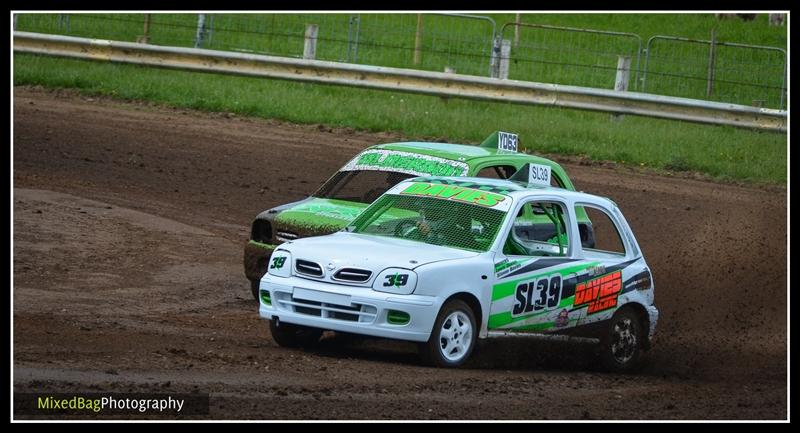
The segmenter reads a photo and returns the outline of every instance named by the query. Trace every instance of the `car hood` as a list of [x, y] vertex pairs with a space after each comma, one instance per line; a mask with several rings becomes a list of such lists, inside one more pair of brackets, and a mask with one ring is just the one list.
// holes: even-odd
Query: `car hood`
[[299, 259], [316, 262], [329, 274], [328, 265], [332, 264], [335, 270], [344, 267], [354, 267], [368, 269], [376, 273], [390, 267], [397, 267], [411, 269], [433, 262], [474, 257], [481, 253], [427, 244], [419, 242], [388, 237], [342, 232], [338, 232], [330, 235], [302, 239], [283, 244], [279, 248], [288, 250], [294, 260]]
[[273, 225], [278, 240], [282, 241], [313, 236], [318, 236], [332, 233], [342, 229], [368, 206], [369, 204], [340, 200], [311, 197], [290, 207], [283, 209], [276, 215]]

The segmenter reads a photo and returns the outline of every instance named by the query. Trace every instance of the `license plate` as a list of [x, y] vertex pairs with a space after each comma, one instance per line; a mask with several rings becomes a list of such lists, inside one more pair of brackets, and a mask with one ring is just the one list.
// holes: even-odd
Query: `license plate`
[[339, 294], [328, 292], [318, 291], [295, 287], [293, 290], [293, 298], [305, 300], [345, 306], [351, 306], [351, 297], [348, 295]]

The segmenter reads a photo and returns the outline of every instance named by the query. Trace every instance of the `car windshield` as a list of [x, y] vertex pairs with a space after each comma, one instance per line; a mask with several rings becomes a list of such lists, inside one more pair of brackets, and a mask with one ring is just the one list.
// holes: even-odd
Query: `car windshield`
[[461, 249], [484, 252], [490, 248], [502, 224], [507, 212], [482, 205], [441, 198], [385, 194], [356, 218], [347, 229], [351, 232], [398, 238]]
[[326, 182], [313, 196], [321, 198], [343, 200], [370, 204], [392, 187], [404, 180], [415, 176], [414, 175], [391, 171], [365, 170], [354, 170], [352, 171], [340, 171]]

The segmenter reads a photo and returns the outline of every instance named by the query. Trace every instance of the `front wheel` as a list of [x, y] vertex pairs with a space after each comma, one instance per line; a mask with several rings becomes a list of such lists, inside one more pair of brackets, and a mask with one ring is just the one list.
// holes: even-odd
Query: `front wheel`
[[455, 299], [446, 303], [439, 312], [431, 335], [427, 343], [423, 344], [420, 352], [428, 363], [438, 367], [457, 367], [463, 365], [469, 357], [475, 345], [478, 331], [474, 314], [471, 308], [463, 301]]
[[644, 340], [642, 319], [632, 310], [626, 309], [617, 312], [611, 319], [605, 332], [601, 339], [600, 357], [604, 368], [609, 371], [619, 373], [626, 373], [635, 370], [640, 364]]
[[308, 347], [318, 342], [322, 335], [323, 331], [319, 329], [285, 323], [276, 323], [276, 320], [270, 320], [270, 331], [273, 339], [279, 346], [293, 348]]

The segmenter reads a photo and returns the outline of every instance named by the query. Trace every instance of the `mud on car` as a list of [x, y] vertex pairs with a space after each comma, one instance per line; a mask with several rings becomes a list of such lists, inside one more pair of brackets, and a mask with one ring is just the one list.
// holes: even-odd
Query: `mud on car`
[[[284, 242], [306, 237], [329, 234], [344, 228], [373, 201], [401, 181], [418, 176], [471, 176], [506, 179], [512, 176], [523, 166], [527, 166], [542, 183], [574, 191], [573, 184], [561, 166], [555, 162], [545, 158], [518, 152], [519, 138], [514, 134], [496, 131], [478, 146], [472, 145], [423, 142], [409, 142], [382, 144], [369, 147], [354, 157], [329, 179], [312, 195], [302, 200], [286, 204], [261, 212], [252, 223], [250, 238], [244, 249], [244, 271], [250, 282], [253, 296], [258, 299], [259, 280], [266, 272], [270, 256], [277, 246]], [[591, 223], [585, 214], [580, 214], [582, 236], [589, 242], [594, 242]], [[527, 230], [539, 230], [538, 226], [530, 225]]]
[[[643, 350], [648, 349], [658, 320], [652, 276], [637, 242], [620, 209], [609, 199], [522, 180], [526, 171], [533, 180], [532, 170], [526, 166], [514, 180], [444, 177], [413, 178], [395, 185], [351, 222], [345, 230], [329, 235], [286, 242], [274, 250], [267, 273], [260, 282], [260, 317], [269, 320], [273, 340], [284, 347], [312, 344], [327, 330], [419, 342], [422, 355], [435, 366], [460, 367], [471, 355], [477, 338], [550, 334], [562, 334], [598, 340], [600, 362], [611, 371], [627, 371], [637, 367]], [[579, 214], [588, 213], [597, 230], [598, 244], [590, 244], [580, 235]], [[541, 230], [530, 230], [531, 224], [539, 225]]]

